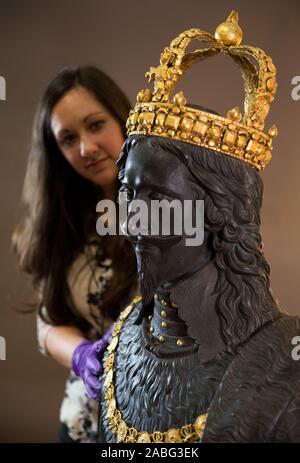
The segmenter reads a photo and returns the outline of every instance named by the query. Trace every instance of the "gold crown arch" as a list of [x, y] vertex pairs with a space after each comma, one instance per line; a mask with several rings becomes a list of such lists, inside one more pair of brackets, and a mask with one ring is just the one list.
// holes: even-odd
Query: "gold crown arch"
[[[238, 24], [238, 13], [234, 10], [223, 24], [218, 26], [214, 37], [209, 33], [199, 29], [191, 29], [182, 33], [171, 42], [170, 46], [165, 48], [160, 57], [160, 64], [157, 68], [151, 67], [147, 74], [149, 82], [154, 81], [154, 88], [153, 93], [150, 89], [142, 90], [137, 94], [137, 102], [134, 108], [130, 113], [127, 123], [128, 135], [137, 134], [167, 137], [212, 149], [221, 153], [237, 158], [250, 164], [260, 171], [264, 168], [271, 158], [272, 152], [272, 140], [277, 134], [277, 129], [274, 125], [265, 133], [264, 124], [277, 89], [276, 70], [271, 58], [264, 53], [261, 49], [240, 44], [242, 40], [242, 31]], [[197, 62], [220, 53], [229, 55], [240, 67], [244, 82], [245, 96], [243, 117], [238, 107], [229, 110], [225, 118], [208, 112], [188, 107], [186, 98], [182, 92], [177, 93], [171, 101], [171, 96], [179, 80], [190, 67]], [[207, 43], [209, 47], [189, 52], [185, 51], [192, 40], [197, 40]]]

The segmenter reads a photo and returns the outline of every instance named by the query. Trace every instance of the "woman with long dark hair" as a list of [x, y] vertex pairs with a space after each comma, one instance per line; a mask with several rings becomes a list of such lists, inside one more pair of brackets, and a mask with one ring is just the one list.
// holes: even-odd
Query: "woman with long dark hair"
[[[84, 66], [77, 69], [64, 69], [49, 84], [41, 100], [36, 116], [33, 133], [32, 147], [29, 158], [22, 197], [25, 215], [13, 234], [13, 242], [20, 269], [30, 275], [33, 284], [39, 295], [38, 310], [38, 331], [39, 347], [42, 352], [51, 356], [61, 364], [71, 369], [60, 414], [62, 426], [60, 441], [93, 442], [96, 438], [96, 420], [97, 410], [95, 398], [99, 389], [99, 358], [107, 337], [99, 340], [119, 314], [121, 307], [129, 301], [136, 289], [136, 277], [135, 258], [131, 245], [120, 236], [109, 236], [99, 237], [96, 233], [96, 205], [100, 199], [117, 200], [118, 183], [116, 162], [125, 136], [125, 124], [130, 108], [128, 99], [116, 84], [103, 72], [92, 66]], [[85, 394], [85, 386], [89, 394]]]

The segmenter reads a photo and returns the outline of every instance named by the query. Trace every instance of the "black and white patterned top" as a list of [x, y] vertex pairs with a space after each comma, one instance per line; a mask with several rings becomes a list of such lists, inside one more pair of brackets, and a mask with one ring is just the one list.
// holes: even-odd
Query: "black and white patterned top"
[[[88, 338], [93, 341], [100, 338], [111, 325], [112, 321], [101, 316], [101, 307], [102, 297], [113, 274], [111, 259], [103, 257], [99, 243], [95, 240], [91, 240], [72, 265], [68, 277], [68, 283], [74, 307], [80, 314], [90, 325], [90, 330], [88, 334]], [[89, 397], [82, 381], [71, 369], [71, 371], [67, 380], [63, 400], [60, 411], [60, 422], [67, 426], [69, 436], [76, 442], [82, 443], [97, 442], [97, 418], [98, 410], [97, 401]], [[46, 345], [46, 340], [47, 334], [52, 325], [46, 324], [38, 315], [37, 324], [38, 344], [40, 352], [47, 356]], [[46, 307], [42, 307], [45, 314], [47, 312]]]

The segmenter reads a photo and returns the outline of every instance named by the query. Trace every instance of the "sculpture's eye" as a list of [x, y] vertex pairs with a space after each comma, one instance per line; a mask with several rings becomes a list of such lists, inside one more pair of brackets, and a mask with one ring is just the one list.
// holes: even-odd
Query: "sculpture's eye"
[[120, 188], [118, 196], [118, 203], [121, 204], [127, 203], [133, 200], [134, 196], [134, 193], [132, 189], [124, 185]]
[[156, 200], [160, 201], [165, 199], [169, 199], [167, 195], [157, 192], [151, 192], [149, 195], [149, 199], [152, 200]]
[[149, 199], [152, 200], [160, 200], [164, 199], [162, 195], [156, 192], [153, 192], [149, 193]]

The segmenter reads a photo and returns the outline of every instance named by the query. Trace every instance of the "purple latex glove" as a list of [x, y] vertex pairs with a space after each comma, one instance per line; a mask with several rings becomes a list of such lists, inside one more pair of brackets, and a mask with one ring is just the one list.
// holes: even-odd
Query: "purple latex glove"
[[81, 377], [84, 383], [89, 396], [96, 400], [98, 399], [100, 388], [100, 382], [99, 377], [103, 370], [101, 363], [100, 363], [102, 355], [106, 348], [113, 329], [113, 324], [100, 339], [94, 343], [87, 340], [82, 341], [75, 349], [72, 358], [72, 368], [76, 375]]

